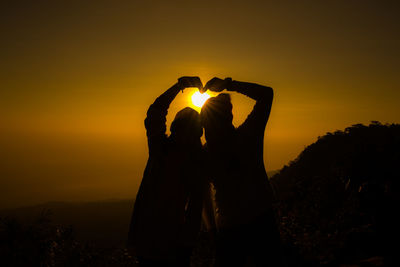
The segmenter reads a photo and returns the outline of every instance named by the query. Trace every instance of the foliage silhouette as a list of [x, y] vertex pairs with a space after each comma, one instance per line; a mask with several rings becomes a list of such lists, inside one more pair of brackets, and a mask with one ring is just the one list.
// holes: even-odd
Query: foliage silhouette
[[32, 223], [22, 223], [14, 218], [9, 217], [5, 218], [0, 218], [0, 250], [1, 266], [136, 266], [134, 262], [126, 249], [122, 247], [118, 247], [106, 248], [97, 246], [93, 243], [85, 243], [75, 238], [72, 226], [65, 226], [54, 224], [51, 219], [51, 210], [44, 210]]
[[319, 264], [337, 264], [343, 262], [352, 262], [375, 256], [379, 256], [385, 259], [385, 266], [391, 266], [395, 253], [391, 243], [398, 241], [398, 220], [395, 213], [398, 200], [398, 190], [400, 155], [400, 124], [384, 124], [374, 121], [368, 126], [357, 124], [347, 128], [343, 131], [337, 131], [318, 138], [316, 142], [306, 147], [300, 156], [270, 179], [278, 196], [277, 208], [280, 214], [281, 234], [287, 246], [295, 249], [305, 260]]

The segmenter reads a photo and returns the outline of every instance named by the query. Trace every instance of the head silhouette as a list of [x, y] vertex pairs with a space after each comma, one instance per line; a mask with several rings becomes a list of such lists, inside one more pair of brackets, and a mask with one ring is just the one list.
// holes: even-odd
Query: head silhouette
[[209, 98], [203, 106], [201, 110], [201, 121], [203, 126], [205, 130], [205, 136], [207, 141], [221, 138], [225, 136], [234, 129], [232, 122], [233, 118], [232, 109], [232, 105], [230, 95], [225, 93], [222, 93], [215, 97]]
[[193, 109], [189, 107], [186, 107], [178, 112], [175, 117], [171, 125], [170, 129], [171, 133], [171, 137], [175, 143], [182, 145], [188, 145], [198, 143], [203, 133], [203, 131], [200, 120], [200, 116], [198, 112]]

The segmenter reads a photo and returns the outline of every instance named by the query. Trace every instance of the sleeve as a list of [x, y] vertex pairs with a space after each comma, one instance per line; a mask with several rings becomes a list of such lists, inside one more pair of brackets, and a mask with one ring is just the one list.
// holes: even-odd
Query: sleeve
[[181, 89], [178, 83], [177, 83], [170, 88], [157, 98], [153, 104], [149, 108], [147, 112], [147, 116], [145, 120], [146, 134], [147, 134], [149, 151], [150, 156], [157, 152], [161, 152], [164, 145], [167, 139], [166, 132], [166, 118], [168, 111], [169, 106]]
[[147, 112], [147, 116], [144, 122], [145, 124], [147, 138], [148, 142], [149, 152], [150, 156], [156, 153], [160, 152], [167, 138], [166, 133], [166, 118], [168, 106], [162, 105], [158, 98], [149, 108]]
[[266, 125], [268, 121], [271, 109], [272, 103], [272, 96], [267, 98], [262, 98], [256, 101], [255, 105], [254, 105], [253, 109], [244, 122], [238, 128], [238, 130], [246, 132], [246, 134], [252, 136], [252, 135], [259, 136], [260, 134], [263, 138]]

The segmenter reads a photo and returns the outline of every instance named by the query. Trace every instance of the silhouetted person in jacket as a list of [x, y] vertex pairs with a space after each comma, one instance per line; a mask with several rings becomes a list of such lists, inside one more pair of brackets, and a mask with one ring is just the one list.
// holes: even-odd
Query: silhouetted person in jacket
[[232, 106], [229, 94], [223, 93], [209, 99], [202, 108], [201, 117], [205, 132], [206, 143], [205, 148], [210, 169], [208, 174], [215, 189], [215, 200], [216, 204], [215, 219], [217, 230], [216, 266], [243, 266], [250, 261], [255, 266], [282, 266], [282, 258], [279, 233], [272, 209], [273, 193], [264, 167], [263, 156], [264, 132], [270, 113], [273, 96], [273, 90], [269, 87], [251, 83], [233, 81], [229, 78], [225, 79], [212, 78], [203, 89], [218, 92], [224, 90], [237, 92], [256, 100], [255, 106], [243, 124], [236, 128], [232, 125]]
[[156, 99], [147, 112], [145, 123], [148, 141], [149, 156], [142, 181], [136, 198], [129, 233], [128, 246], [133, 249], [138, 260], [139, 266], [189, 266], [191, 252], [200, 228], [202, 204], [203, 198], [202, 191], [205, 185], [201, 172], [201, 151], [202, 147], [200, 139], [203, 133], [198, 112], [188, 107], [178, 112], [170, 127], [171, 134], [168, 138], [166, 134], [166, 117], [169, 106], [179, 92], [188, 87], [196, 87], [203, 90], [202, 83], [198, 77], [181, 77], [178, 82]]

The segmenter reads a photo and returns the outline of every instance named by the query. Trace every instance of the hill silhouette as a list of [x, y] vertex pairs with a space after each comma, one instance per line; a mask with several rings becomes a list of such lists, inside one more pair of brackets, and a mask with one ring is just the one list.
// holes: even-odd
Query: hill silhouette
[[278, 196], [277, 209], [279, 213], [282, 235], [287, 245], [304, 259], [311, 261], [317, 264], [328, 263], [333, 265], [345, 262], [356, 262], [375, 257], [381, 257], [385, 262], [385, 266], [389, 266], [394, 259], [395, 250], [391, 244], [398, 241], [398, 230], [399, 220], [396, 215], [399, 193], [398, 183], [399, 179], [400, 153], [400, 124], [383, 125], [375, 121], [367, 126], [359, 124], [347, 128], [343, 131], [337, 131], [318, 138], [316, 142], [306, 147], [300, 156], [270, 179]]

